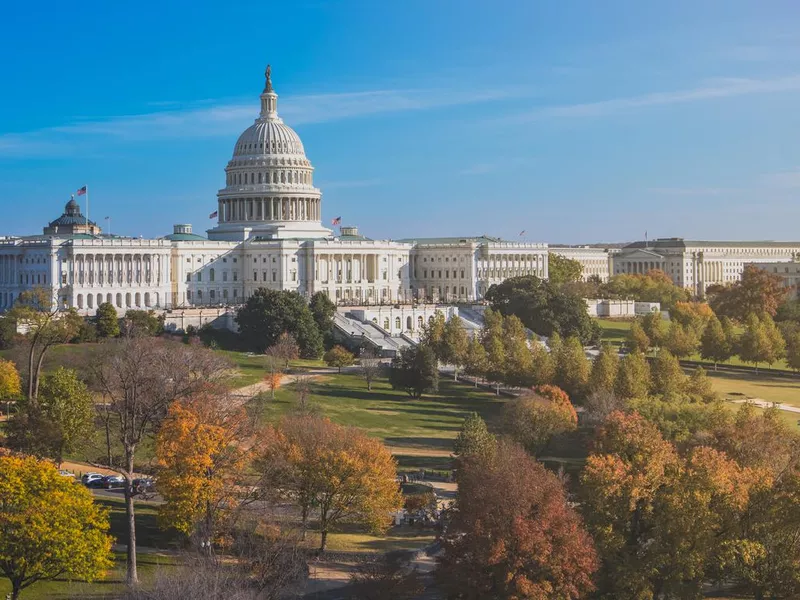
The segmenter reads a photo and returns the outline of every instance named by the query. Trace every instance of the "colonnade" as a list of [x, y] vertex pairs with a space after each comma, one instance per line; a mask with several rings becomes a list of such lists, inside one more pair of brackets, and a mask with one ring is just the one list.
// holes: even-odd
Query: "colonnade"
[[377, 278], [378, 268], [378, 255], [363, 253], [331, 253], [333, 254], [315, 255], [314, 261], [314, 280], [324, 283], [374, 283]]
[[320, 199], [307, 197], [275, 197], [273, 198], [246, 198], [220, 199], [218, 213], [220, 222], [265, 221], [321, 221]]
[[20, 259], [18, 255], [0, 255], [0, 284], [19, 284], [19, 279], [18, 275], [19, 271], [18, 263]]
[[651, 270], [657, 269], [664, 270], [663, 262], [659, 261], [626, 260], [623, 262], [621, 261], [619, 272], [637, 274], [645, 274]]
[[493, 253], [480, 259], [479, 266], [479, 277], [490, 278], [503, 278], [527, 275], [535, 275], [539, 277], [546, 277], [546, 254], [538, 253], [530, 254], [526, 253], [518, 254]]
[[112, 286], [141, 284], [158, 286], [169, 284], [168, 271], [169, 254], [140, 253], [125, 253], [117, 254], [103, 253], [95, 254], [81, 253], [73, 255], [69, 264], [61, 273], [61, 284], [65, 285], [113, 287]]

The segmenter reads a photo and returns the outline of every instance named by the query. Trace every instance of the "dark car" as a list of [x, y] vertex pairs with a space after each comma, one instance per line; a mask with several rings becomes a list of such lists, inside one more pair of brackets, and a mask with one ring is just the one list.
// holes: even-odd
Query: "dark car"
[[124, 477], [117, 475], [111, 475], [103, 478], [100, 487], [108, 489], [125, 488], [125, 481]]

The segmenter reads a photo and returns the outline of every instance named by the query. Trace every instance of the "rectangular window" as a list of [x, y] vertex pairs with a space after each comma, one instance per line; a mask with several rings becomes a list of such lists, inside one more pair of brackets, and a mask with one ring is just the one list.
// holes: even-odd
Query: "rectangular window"
[[201, 282], [202, 280], [202, 274], [201, 272], [197, 272], [196, 278], [197, 282]]
[[257, 281], [257, 273], [255, 270], [253, 273], [253, 281]]
[[267, 279], [267, 273], [268, 272], [264, 271], [262, 273], [262, 281], [266, 281]]
[[276, 280], [276, 271], [273, 270], [272, 273], [272, 281], [275, 282]]
[[228, 274], [227, 271], [223, 271], [223, 282], [227, 282], [228, 278]]
[[233, 276], [233, 280], [235, 283], [238, 279], [238, 274], [235, 270], [232, 274]]

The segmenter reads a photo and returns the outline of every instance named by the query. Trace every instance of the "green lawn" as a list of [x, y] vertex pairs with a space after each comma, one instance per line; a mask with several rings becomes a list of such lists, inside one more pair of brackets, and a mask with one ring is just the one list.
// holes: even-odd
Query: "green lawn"
[[626, 339], [633, 320], [606, 319], [598, 318], [595, 320], [602, 330], [601, 339], [604, 342], [608, 342], [617, 347], [622, 346]]
[[772, 377], [761, 375], [757, 376], [744, 373], [726, 373], [709, 371], [707, 373], [712, 381], [715, 389], [727, 400], [760, 399], [769, 402], [783, 403], [800, 407], [800, 379], [796, 380], [785, 378]]
[[[262, 381], [266, 373], [265, 368], [265, 360], [264, 355], [231, 351], [218, 351], [231, 361], [237, 370], [231, 382], [232, 386], [237, 388], [247, 386]], [[290, 362], [290, 369], [309, 369], [323, 367], [327, 365], [321, 360], [295, 359]]]

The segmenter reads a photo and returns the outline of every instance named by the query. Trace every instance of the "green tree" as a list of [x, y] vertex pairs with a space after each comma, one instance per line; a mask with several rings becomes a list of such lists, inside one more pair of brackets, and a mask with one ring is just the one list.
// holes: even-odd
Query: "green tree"
[[713, 384], [706, 372], [702, 367], [697, 367], [688, 379], [686, 383], [685, 390], [690, 400], [697, 402], [701, 402], [709, 404], [717, 402], [720, 398], [719, 394], [714, 389]]
[[550, 252], [548, 256], [548, 280], [555, 284], [575, 283], [581, 280], [583, 273], [583, 268], [580, 262], [576, 260], [567, 258], [555, 253]]
[[462, 458], [473, 456], [485, 456], [490, 454], [494, 451], [496, 444], [496, 437], [490, 433], [485, 422], [477, 413], [473, 412], [468, 415], [462, 424], [460, 431], [454, 443], [454, 453], [457, 457]]
[[553, 383], [555, 376], [555, 363], [553, 359], [553, 352], [548, 350], [544, 345], [538, 342], [534, 341], [531, 346], [531, 376], [533, 385], [544, 385]]
[[457, 380], [459, 368], [465, 364], [469, 345], [469, 340], [466, 331], [463, 326], [463, 322], [458, 315], [453, 315], [445, 324], [442, 337], [442, 359], [444, 363], [454, 366], [454, 380]]
[[322, 335], [325, 348], [330, 348], [333, 343], [333, 318], [336, 312], [336, 307], [325, 292], [320, 291], [313, 294], [310, 299], [309, 306], [315, 322], [320, 333]]
[[701, 337], [700, 342], [701, 357], [706, 360], [710, 360], [714, 362], [714, 368], [716, 372], [718, 362], [724, 362], [730, 359], [734, 352], [734, 348], [729, 337], [724, 329], [720, 320], [715, 315], [710, 318]]
[[164, 315], [158, 316], [151, 310], [127, 310], [122, 322], [126, 335], [150, 337], [160, 335], [164, 330]]
[[481, 341], [486, 352], [487, 360], [486, 378], [496, 384], [496, 393], [499, 394], [499, 387], [504, 378], [506, 357], [503, 324], [503, 315], [488, 308], [484, 314], [484, 326], [481, 332]]
[[430, 347], [424, 344], [401, 349], [398, 356], [392, 360], [389, 376], [390, 383], [394, 389], [400, 389], [406, 391], [413, 398], [421, 398], [423, 394], [438, 389], [438, 372], [437, 361], [433, 351]]
[[769, 341], [770, 351], [765, 361], [771, 366], [775, 362], [780, 360], [786, 356], [786, 343], [779, 329], [772, 318], [767, 313], [761, 321], [762, 326]]
[[502, 369], [502, 379], [505, 384], [514, 387], [522, 387], [531, 385], [532, 363], [532, 358], [528, 343], [526, 331], [520, 320], [516, 316], [512, 315], [503, 320], [503, 338], [505, 359]]
[[768, 333], [767, 329], [755, 313], [751, 313], [746, 320], [745, 325], [745, 329], [740, 338], [739, 345], [739, 356], [744, 362], [753, 363], [757, 369], [759, 363], [768, 361], [773, 357], [772, 342]]
[[4, 350], [12, 347], [17, 336], [16, 326], [16, 322], [13, 318], [6, 316], [0, 316], [0, 350]]
[[576, 337], [570, 337], [565, 340], [559, 352], [555, 357], [555, 376], [554, 381], [556, 385], [566, 391], [570, 398], [583, 398], [586, 393], [591, 368], [580, 340]]
[[322, 336], [307, 303], [301, 295], [295, 292], [270, 290], [260, 287], [247, 300], [245, 304], [238, 310], [236, 318], [243, 341], [250, 347], [259, 352], [263, 352], [276, 343], [284, 332], [288, 332], [298, 343], [302, 358], [319, 358], [323, 352]]
[[670, 327], [666, 339], [662, 345], [667, 349], [675, 356], [679, 358], [685, 358], [697, 352], [698, 345], [699, 341], [695, 332], [691, 327], [685, 326], [678, 322], [673, 322]]
[[663, 318], [661, 312], [651, 312], [642, 317], [641, 320], [643, 329], [649, 341], [649, 345], [658, 349], [664, 344], [668, 334], [668, 324]]
[[0, 570], [12, 585], [11, 600], [19, 598], [21, 591], [38, 581], [60, 578], [91, 580], [101, 577], [111, 566], [111, 538], [105, 533], [109, 530], [108, 513], [96, 503], [88, 490], [60, 476], [52, 465], [32, 458], [0, 456]]
[[682, 391], [686, 384], [686, 377], [677, 358], [666, 348], [662, 348], [654, 360], [651, 369], [652, 391], [654, 394], [658, 394], [668, 399], [674, 397]]
[[592, 393], [599, 391], [613, 392], [619, 368], [619, 357], [616, 349], [609, 344], [603, 342], [599, 353], [593, 362], [589, 378], [589, 389]]
[[651, 342], [639, 320], [635, 320], [632, 324], [627, 336], [626, 345], [631, 352], [637, 351], [639, 352], [646, 353], [649, 349], [651, 345]]
[[106, 302], [99, 305], [95, 317], [95, 322], [98, 337], [103, 338], [117, 337], [120, 333], [119, 320], [114, 306], [110, 302]]
[[421, 337], [421, 342], [431, 348], [439, 361], [444, 361], [444, 357], [446, 353], [444, 346], [444, 340], [446, 321], [443, 312], [437, 310], [427, 324], [424, 325]]
[[800, 329], [799, 329], [785, 333], [786, 351], [786, 358], [788, 366], [795, 371], [800, 371]]
[[336, 345], [324, 354], [323, 359], [328, 366], [338, 368], [338, 372], [341, 373], [341, 368], [354, 364], [355, 360], [354, 355], [345, 348], [339, 345]]
[[480, 341], [479, 337], [475, 335], [470, 340], [467, 348], [467, 352], [465, 362], [465, 370], [468, 375], [474, 377], [476, 388], [478, 384], [478, 379], [484, 377], [488, 368], [488, 359], [486, 351]]
[[615, 392], [618, 397], [623, 399], [642, 398], [647, 396], [649, 390], [650, 378], [650, 368], [646, 358], [641, 352], [635, 351], [623, 358], [620, 362], [620, 366], [615, 384]]
[[65, 454], [74, 452], [86, 444], [94, 435], [95, 402], [85, 383], [79, 379], [76, 371], [60, 367], [53, 372], [45, 376], [40, 390], [39, 405], [46, 417], [56, 425], [59, 432], [58, 445], [53, 448], [52, 458], [60, 465]]

